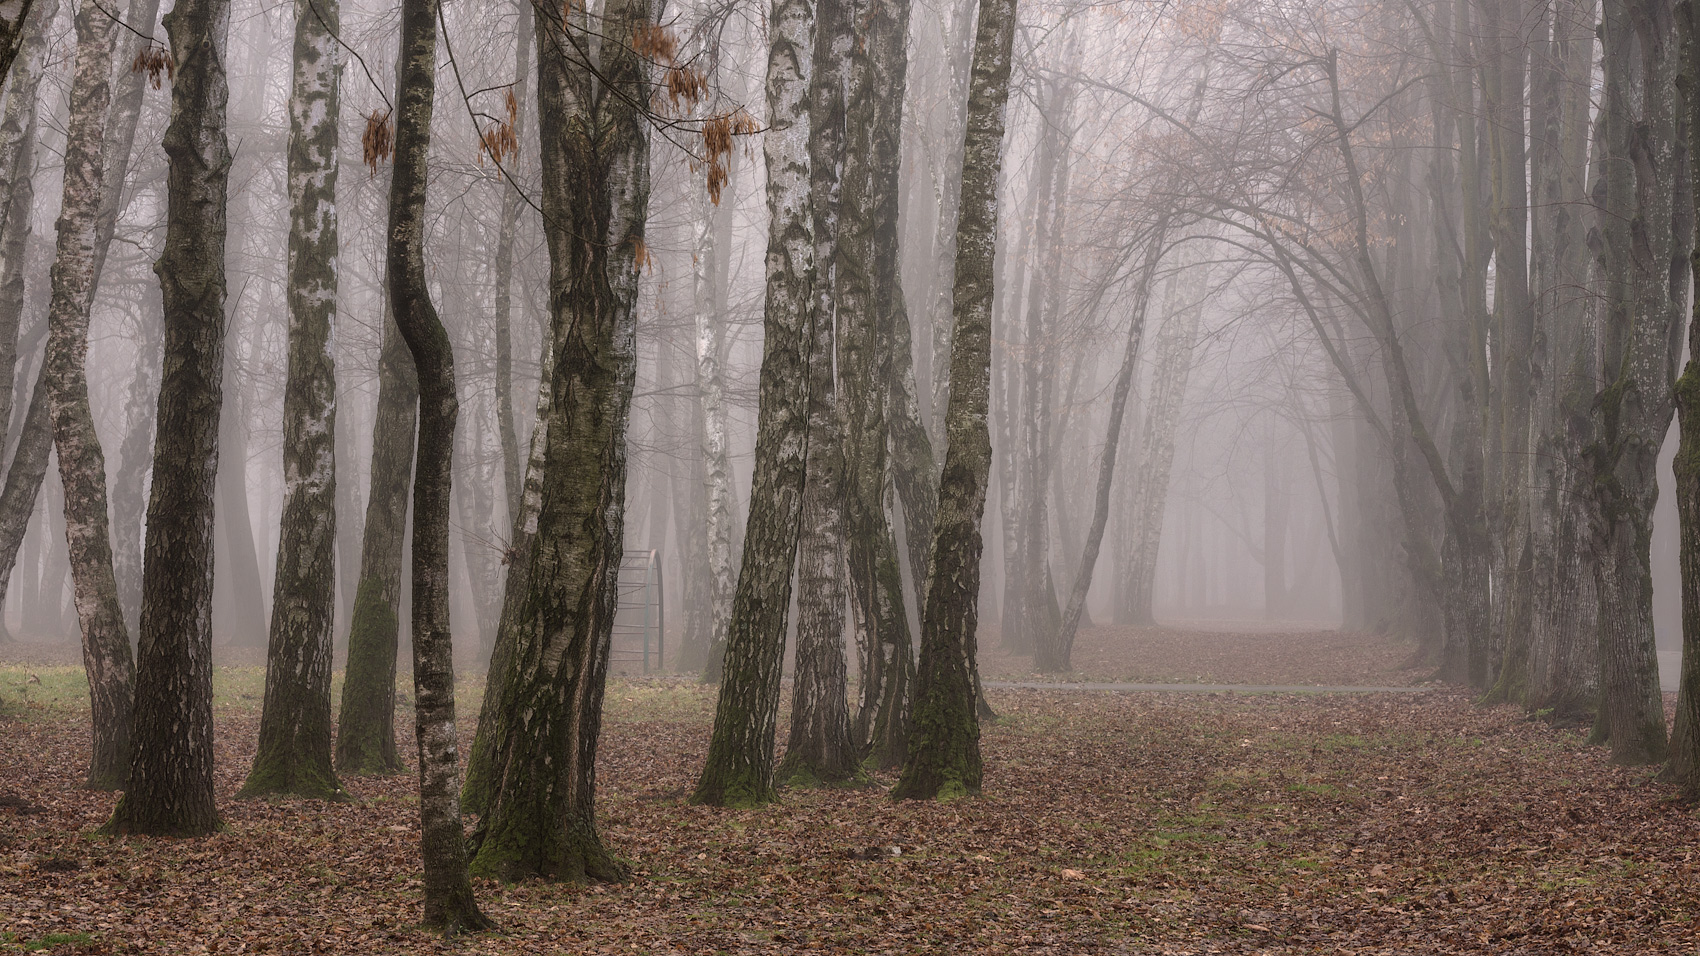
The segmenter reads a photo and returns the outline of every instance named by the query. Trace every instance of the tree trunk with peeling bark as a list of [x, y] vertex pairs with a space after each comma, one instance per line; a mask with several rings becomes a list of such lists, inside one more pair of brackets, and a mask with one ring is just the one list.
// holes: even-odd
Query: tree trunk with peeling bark
[[764, 136], [769, 218], [763, 357], [752, 491], [740, 573], [734, 596], [722, 678], [708, 755], [690, 802], [718, 806], [751, 806], [774, 800], [773, 761], [782, 660], [801, 517], [807, 452], [814, 240], [810, 201], [810, 116], [807, 108], [814, 12], [812, 0], [772, 0], [766, 79], [768, 129]]
[[394, 164], [390, 186], [386, 257], [386, 283], [398, 331], [412, 355], [419, 389], [418, 426], [413, 485], [412, 636], [424, 897], [424, 923], [451, 935], [462, 930], [482, 930], [492, 925], [479, 909], [469, 880], [465, 834], [462, 828], [453, 662], [448, 600], [448, 534], [455, 426], [458, 408], [452, 347], [428, 291], [423, 249], [427, 172], [436, 77], [439, 0], [405, 0], [401, 9], [395, 113]]
[[43, 376], [47, 380], [55, 445], [64, 492], [66, 536], [91, 697], [94, 744], [87, 784], [98, 789], [122, 788], [128, 770], [134, 663], [115, 582], [109, 533], [105, 464], [89, 400], [86, 370], [98, 227], [105, 169], [103, 144], [116, 23], [87, 0], [76, 17], [77, 55], [71, 94], [73, 109], [65, 148], [64, 181], [48, 318], [49, 332]]
[[972, 67], [965, 141], [953, 306], [956, 317], [945, 428], [947, 441], [931, 555], [908, 756], [901, 777], [892, 792], [893, 798], [934, 799], [979, 793], [981, 784], [981, 763], [975, 698], [977, 602], [981, 581], [982, 521], [991, 461], [988, 421], [992, 333], [993, 266], [998, 220], [998, 185], [1017, 5], [1015, 0], [981, 0]]
[[163, 141], [169, 159], [167, 229], [163, 252], [154, 269], [160, 275], [166, 330], [145, 551], [143, 594], [129, 780], [106, 831], [156, 835], [201, 835], [220, 827], [213, 794], [213, 744], [210, 625], [213, 560], [213, 513], [224, 363], [226, 199], [231, 158], [225, 133], [228, 92], [224, 62], [230, 10], [228, 0], [180, 0], [165, 21], [176, 66], [172, 90], [172, 118]]
[[[627, 869], [604, 845], [595, 817], [595, 766], [623, 543], [626, 485], [626, 431], [636, 372], [636, 306], [649, 197], [649, 119], [639, 111], [651, 96], [646, 62], [632, 47], [653, 26], [645, 0], [610, 0], [597, 17], [575, 8], [564, 25], [555, 11], [538, 7], [538, 100], [545, 234], [549, 245], [553, 364], [544, 438], [544, 461], [522, 604], [508, 638], [498, 638], [497, 722], [488, 736], [489, 766], [480, 801], [484, 811], [474, 837], [474, 871], [507, 881], [533, 877], [572, 881], [624, 879]], [[598, 70], [562, 53], [593, 35], [600, 37]]]
[[809, 151], [815, 262], [828, 265], [817, 268], [812, 293], [812, 349], [810, 358], [809, 441], [798, 564], [798, 616], [791, 724], [786, 753], [776, 774], [782, 785], [837, 783], [856, 779], [862, 774], [851, 734], [845, 653], [844, 506], [843, 404], [836, 387], [834, 313], [837, 297], [831, 266], [836, 254], [846, 115], [844, 89], [853, 39], [849, 4], [841, 0], [817, 0], [809, 95], [810, 131]]
[[285, 492], [279, 538], [262, 716], [256, 753], [241, 795], [290, 794], [327, 800], [346, 797], [332, 767], [331, 677], [332, 629], [335, 606], [336, 496], [335, 446], [336, 398], [332, 339], [338, 287], [337, 183], [340, 51], [335, 36], [341, 17], [337, 0], [296, 0], [288, 174], [291, 212], [288, 265], [288, 371], [285, 391], [283, 457]]

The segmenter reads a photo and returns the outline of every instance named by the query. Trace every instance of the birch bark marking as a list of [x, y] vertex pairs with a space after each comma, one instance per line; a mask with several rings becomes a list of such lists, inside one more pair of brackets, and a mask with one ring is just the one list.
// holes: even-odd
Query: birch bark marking
[[164, 249], [155, 269], [160, 278], [165, 315], [165, 342], [144, 559], [143, 594], [130, 771], [127, 788], [106, 828], [109, 832], [166, 835], [203, 835], [220, 827], [213, 796], [213, 731], [211, 707], [211, 613], [214, 487], [217, 471], [225, 324], [225, 215], [230, 155], [225, 130], [228, 95], [224, 60], [230, 0], [180, 0], [165, 20], [177, 69], [172, 88], [172, 116], [163, 141], [169, 159], [167, 227]]
[[63, 197], [51, 283], [47, 353], [43, 373], [48, 385], [54, 436], [65, 497], [66, 534], [91, 699], [95, 749], [89, 768], [88, 785], [106, 790], [122, 787], [127, 770], [134, 664], [116, 588], [109, 535], [105, 465], [90, 406], [86, 369], [99, 211], [103, 194], [103, 135], [108, 104], [115, 23], [90, 0], [85, 0], [76, 17], [77, 57], [71, 94], [72, 112], [65, 150]]
[[296, 0], [288, 171], [291, 212], [288, 266], [288, 371], [285, 391], [283, 459], [285, 486], [268, 646], [265, 695], [257, 750], [242, 796], [282, 793], [329, 799], [346, 797], [333, 771], [330, 688], [335, 587], [336, 524], [334, 326], [338, 284], [337, 180], [339, 97], [338, 0]]
[[813, 0], [774, 0], [771, 6], [766, 88], [769, 127], [763, 143], [768, 175], [767, 200], [770, 217], [764, 321], [765, 334], [752, 491], [740, 573], [733, 602], [723, 674], [708, 757], [690, 802], [720, 806], [756, 805], [774, 800], [773, 754], [786, 624], [801, 516], [808, 442], [808, 410], [814, 239], [810, 210], [809, 114], [805, 105], [810, 79]]
[[[479, 804], [484, 811], [473, 839], [475, 871], [503, 879], [620, 880], [628, 870], [604, 845], [595, 818], [595, 764], [623, 545], [626, 492], [626, 430], [636, 374], [636, 305], [649, 195], [649, 122], [637, 106], [650, 101], [647, 63], [632, 46], [652, 26], [645, 0], [611, 0], [592, 27], [590, 12], [575, 7], [570, 24], [560, 23], [554, 10], [538, 7], [538, 100], [545, 235], [550, 253], [551, 394], [545, 416], [543, 463], [521, 606], [495, 648], [499, 718], [482, 744]], [[598, 70], [561, 53], [592, 35], [600, 36]]]
[[838, 393], [833, 355], [835, 290], [831, 265], [835, 256], [845, 134], [845, 82], [852, 39], [849, 4], [841, 0], [820, 0], [816, 5], [813, 69], [809, 83], [809, 160], [816, 271], [812, 293], [812, 352], [810, 358], [809, 441], [798, 564], [798, 622], [791, 726], [786, 753], [776, 775], [782, 784], [834, 783], [857, 779], [861, 773], [851, 735], [844, 644], [845, 619], [843, 402]]
[[946, 448], [931, 555], [908, 754], [902, 775], [892, 792], [893, 798], [935, 799], [979, 793], [982, 769], [975, 699], [977, 603], [983, 542], [981, 530], [992, 453], [988, 425], [992, 333], [991, 320], [998, 213], [998, 185], [1017, 5], [1016, 0], [981, 0], [971, 72], [953, 298], [955, 320], [946, 422]]
[[398, 330], [412, 352], [419, 388], [418, 432], [413, 483], [412, 638], [424, 894], [424, 922], [447, 933], [488, 928], [491, 924], [478, 908], [468, 876], [466, 843], [461, 821], [454, 679], [448, 598], [448, 536], [454, 432], [458, 409], [451, 343], [429, 295], [423, 252], [427, 170], [435, 87], [439, 0], [406, 0], [402, 5], [397, 70], [394, 164], [390, 187], [385, 276]]
[[[719, 272], [715, 236], [716, 220], [705, 189], [699, 197], [693, 271], [693, 296], [695, 309], [697, 381], [702, 398], [702, 452], [706, 490], [706, 522], [708, 561], [708, 591], [711, 631], [700, 664], [704, 681], [720, 680], [735, 582], [732, 565], [733, 515], [735, 503], [728, 445], [728, 418], [725, 403], [722, 364], [725, 317], [719, 313], [715, 286]], [[724, 202], [736, 202], [730, 188], [721, 196]]]

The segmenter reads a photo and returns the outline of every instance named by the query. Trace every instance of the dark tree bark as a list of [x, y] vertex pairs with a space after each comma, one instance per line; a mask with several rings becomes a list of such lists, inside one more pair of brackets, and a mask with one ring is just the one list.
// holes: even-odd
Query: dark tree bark
[[418, 384], [410, 355], [386, 307], [378, 371], [379, 385], [374, 432], [369, 493], [362, 537], [361, 570], [350, 622], [347, 664], [339, 717], [335, 757], [337, 769], [351, 773], [390, 773], [404, 769], [396, 747], [394, 727], [396, 674], [399, 639], [405, 529], [413, 470]]
[[806, 104], [811, 72], [812, 0], [772, 0], [766, 80], [769, 128], [764, 137], [770, 223], [758, 424], [750, 506], [740, 572], [734, 598], [713, 733], [705, 765], [690, 802], [718, 806], [751, 806], [774, 800], [773, 759], [782, 660], [806, 473], [814, 241], [810, 203], [809, 114]]
[[4, 80], [10, 72], [26, 34], [26, 26], [34, 0], [16, 0], [16, 2], [0, 6], [0, 80]]
[[338, 0], [296, 0], [288, 174], [291, 209], [288, 264], [289, 354], [284, 403], [284, 502], [281, 520], [266, 673], [266, 687], [257, 750], [241, 796], [285, 793], [332, 800], [346, 796], [333, 770], [330, 690], [335, 592], [336, 509], [335, 438], [336, 399], [332, 334], [338, 283], [337, 182], [340, 50], [335, 39], [340, 17]]
[[957, 246], [950, 384], [945, 423], [947, 442], [929, 570], [908, 757], [892, 797], [899, 799], [934, 799], [979, 793], [982, 770], [975, 699], [977, 614], [983, 541], [980, 528], [991, 464], [988, 420], [992, 331], [991, 318], [998, 211], [998, 185], [1017, 5], [1015, 0], [982, 0], [972, 61]]
[[1673, 395], [1692, 235], [1686, 117], [1677, 106], [1674, 4], [1667, 0], [1608, 0], [1602, 6], [1604, 160], [1607, 171], [1597, 201], [1601, 210], [1596, 246], [1602, 259], [1600, 354], [1604, 380], [1593, 405], [1594, 439], [1586, 451], [1592, 478], [1588, 502], [1599, 608], [1601, 699], [1593, 738], [1610, 744], [1614, 761], [1627, 764], [1662, 762], [1668, 754], [1652, 622], [1651, 523], [1657, 493], [1657, 455], [1674, 411]]
[[213, 513], [221, 404], [225, 323], [225, 214], [230, 154], [224, 129], [228, 92], [224, 63], [229, 16], [229, 0], [181, 0], [165, 20], [176, 68], [172, 92], [172, 118], [163, 142], [169, 159], [167, 225], [164, 250], [154, 269], [160, 275], [166, 329], [145, 553], [143, 595], [130, 772], [127, 788], [106, 828], [109, 832], [161, 835], [206, 835], [220, 826], [214, 801], [210, 623], [213, 561]]
[[[845, 624], [843, 454], [842, 404], [836, 388], [834, 326], [835, 285], [830, 265], [817, 270], [813, 289], [808, 454], [798, 557], [798, 617], [789, 744], [776, 776], [785, 785], [842, 782], [862, 775], [851, 735], [844, 644]], [[845, 81], [852, 38], [849, 5], [841, 0], [818, 0], [809, 93], [810, 133], [809, 152], [815, 262], [832, 264], [836, 253], [841, 164], [845, 145]]]
[[886, 513], [886, 489], [890, 476], [888, 411], [891, 404], [897, 310], [903, 307], [898, 265], [898, 201], [901, 128], [910, 4], [905, 0], [875, 0], [857, 19], [859, 42], [852, 46], [840, 240], [835, 261], [839, 327], [837, 341], [847, 414], [845, 504], [849, 578], [858, 621], [871, 645], [855, 732], [881, 768], [901, 766], [908, 737], [906, 721], [913, 670], [913, 642], [905, 606], [896, 537]]
[[[555, 9], [538, 7], [538, 107], [545, 233], [550, 253], [551, 397], [538, 429], [546, 446], [528, 566], [508, 586], [522, 588], [523, 605], [499, 640], [485, 710], [495, 722], [478, 747], [489, 754], [480, 802], [485, 809], [474, 838], [476, 872], [506, 880], [536, 877], [572, 881], [624, 879], [627, 869], [604, 845], [595, 820], [595, 763], [623, 545], [626, 486], [626, 429], [636, 372], [636, 303], [649, 193], [649, 121], [640, 108], [651, 96], [645, 62], [632, 47], [652, 26], [646, 0], [611, 0], [596, 20], [576, 7], [565, 24]], [[567, 52], [594, 32], [601, 37], [596, 72]]]
[[452, 346], [428, 293], [423, 249], [427, 175], [437, 60], [439, 0], [405, 0], [402, 6], [397, 71], [394, 160], [389, 199], [386, 283], [397, 328], [413, 357], [419, 390], [418, 432], [413, 482], [412, 639], [424, 889], [424, 923], [451, 935], [460, 930], [482, 930], [492, 925], [477, 907], [468, 875], [466, 842], [461, 820], [453, 660], [448, 601], [448, 539], [454, 433], [458, 409]]

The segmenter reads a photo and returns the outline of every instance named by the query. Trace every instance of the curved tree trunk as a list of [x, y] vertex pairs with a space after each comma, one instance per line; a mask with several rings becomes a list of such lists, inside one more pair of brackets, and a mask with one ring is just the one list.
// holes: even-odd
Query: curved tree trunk
[[550, 387], [541, 485], [522, 608], [508, 638], [498, 638], [501, 677], [488, 691], [499, 695], [483, 804], [487, 806], [473, 839], [475, 871], [507, 880], [536, 876], [570, 881], [623, 879], [627, 870], [604, 846], [595, 819], [595, 764], [622, 552], [626, 493], [626, 429], [636, 373], [636, 304], [649, 194], [649, 126], [635, 105], [650, 101], [646, 64], [631, 45], [652, 26], [645, 0], [610, 0], [600, 16], [600, 68], [596, 72], [559, 52], [588, 35], [587, 13], [576, 9], [568, 26], [538, 7], [538, 101], [546, 233], [551, 261], [550, 296], [553, 360]]
[[958, 259], [953, 297], [955, 316], [946, 428], [947, 442], [931, 556], [908, 756], [893, 798], [929, 799], [979, 793], [981, 782], [979, 729], [975, 706], [977, 598], [980, 586], [981, 525], [991, 464], [990, 434], [987, 423], [992, 335], [991, 314], [998, 213], [998, 185], [1017, 5], [1015, 0], [981, 0], [971, 76], [957, 244]]
[[466, 842], [461, 822], [453, 660], [448, 601], [448, 534], [455, 425], [458, 409], [452, 346], [428, 293], [423, 252], [427, 174], [437, 59], [439, 0], [406, 0], [402, 5], [397, 72], [394, 163], [390, 189], [385, 276], [397, 328], [413, 357], [419, 389], [418, 432], [413, 484], [412, 637], [424, 893], [424, 922], [451, 935], [460, 930], [480, 930], [492, 925], [477, 907], [468, 875]]
[[149, 507], [130, 772], [127, 787], [106, 830], [117, 833], [189, 835], [210, 833], [220, 826], [214, 801], [210, 618], [213, 562], [213, 513], [222, 389], [225, 320], [225, 206], [231, 157], [224, 129], [228, 96], [224, 60], [229, 18], [229, 0], [180, 0], [165, 20], [176, 65], [172, 94], [172, 118], [163, 142], [170, 161], [166, 239], [159, 263], [166, 332]]
[[288, 180], [291, 210], [288, 265], [289, 353], [284, 403], [284, 499], [279, 538], [263, 710], [256, 753], [241, 796], [286, 793], [331, 800], [346, 796], [333, 771], [330, 687], [335, 602], [336, 500], [335, 448], [336, 400], [332, 336], [338, 284], [337, 182], [340, 50], [334, 39], [340, 17], [338, 0], [296, 0]]
[[782, 660], [801, 517], [808, 443], [808, 413], [814, 241], [810, 203], [809, 114], [806, 106], [811, 66], [813, 0], [772, 0], [766, 84], [769, 129], [764, 136], [770, 222], [758, 426], [749, 518], [728, 634], [725, 664], [708, 755], [690, 802], [719, 806], [749, 806], [774, 800], [773, 759]]

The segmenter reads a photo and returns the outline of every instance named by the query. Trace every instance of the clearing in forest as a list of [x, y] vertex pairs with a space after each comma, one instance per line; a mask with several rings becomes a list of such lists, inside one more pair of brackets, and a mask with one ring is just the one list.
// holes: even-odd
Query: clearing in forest
[[[1642, 769], [1617, 768], [1580, 736], [1444, 690], [1400, 695], [1113, 694], [1036, 689], [993, 690], [999, 721], [984, 728], [986, 795], [946, 804], [892, 804], [880, 790], [787, 791], [775, 807], [734, 812], [684, 805], [708, 740], [714, 695], [690, 679], [620, 680], [610, 686], [599, 779], [607, 839], [634, 865], [632, 882], [605, 887], [478, 883], [481, 904], [502, 932], [446, 942], [420, 928], [415, 776], [345, 779], [358, 803], [233, 801], [255, 746], [262, 675], [236, 667], [218, 672], [219, 800], [229, 831], [205, 840], [106, 839], [90, 834], [111, 813], [112, 795], [78, 790], [87, 748], [87, 699], [76, 670], [31, 664], [0, 666], [0, 951], [88, 952], [635, 953], [1692, 953], [1700, 943], [1700, 824]], [[1399, 684], [1405, 648], [1375, 638], [1322, 633], [1220, 635], [1107, 629], [1082, 634], [1081, 679]], [[481, 686], [468, 682], [462, 702], [464, 754]]]

